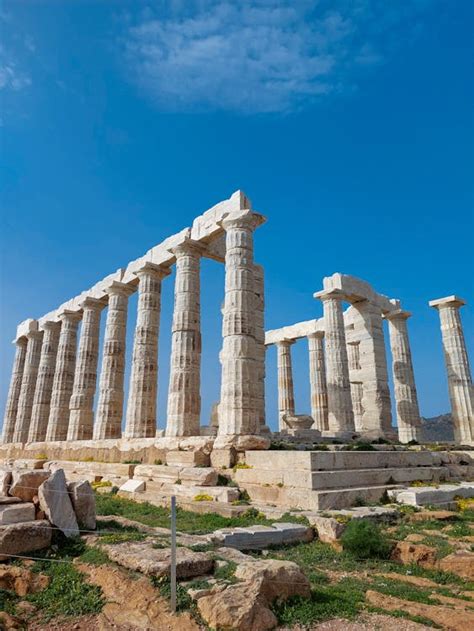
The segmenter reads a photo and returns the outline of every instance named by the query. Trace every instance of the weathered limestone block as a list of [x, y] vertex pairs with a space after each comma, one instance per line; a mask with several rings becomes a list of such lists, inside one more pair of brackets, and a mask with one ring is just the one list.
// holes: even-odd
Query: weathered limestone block
[[436, 548], [424, 545], [425, 544], [415, 544], [408, 541], [399, 541], [396, 544], [391, 553], [391, 560], [398, 562], [404, 565], [409, 565], [414, 564], [429, 569], [434, 568], [436, 563]]
[[46, 548], [51, 544], [52, 529], [48, 521], [44, 520], [37, 520], [4, 526], [0, 528], [0, 559], [2, 559], [2, 555], [7, 555], [5, 558], [9, 559], [8, 555], [19, 555]]
[[12, 478], [12, 472], [9, 470], [0, 470], [0, 496], [7, 496], [11, 484]]
[[464, 498], [469, 498], [474, 497], [474, 483], [467, 482], [456, 485], [444, 484], [438, 488], [429, 486], [425, 487], [414, 487], [405, 489], [389, 491], [389, 497], [393, 498], [398, 503], [407, 504], [415, 506], [419, 506], [431, 504], [435, 505], [453, 502], [457, 497]]
[[[239, 490], [233, 487], [209, 486], [203, 487], [199, 486], [176, 484], [165, 483], [161, 488], [164, 493], [169, 494], [176, 495], [177, 497], [188, 498], [191, 500], [195, 500], [195, 498], [204, 495], [209, 496], [212, 500], [225, 503], [231, 503], [239, 499]], [[147, 491], [149, 489], [147, 483]]]
[[395, 395], [397, 415], [397, 421], [399, 440], [405, 443], [415, 440], [420, 440], [421, 424], [410, 346], [407, 327], [407, 320], [411, 313], [401, 310], [397, 310], [384, 316], [388, 321]]
[[64, 472], [61, 468], [52, 473], [49, 477], [38, 489], [38, 495], [40, 503], [40, 507], [44, 512], [51, 523], [62, 531], [66, 537], [73, 537], [79, 535], [78, 524], [71, 500], [69, 496]]
[[311, 524], [315, 527], [320, 541], [333, 545], [339, 541], [346, 527], [346, 523], [342, 523], [331, 517], [325, 517], [318, 515], [312, 515], [309, 519]]
[[22, 503], [15, 504], [6, 504], [0, 506], [0, 526], [24, 522], [33, 521], [35, 518], [35, 507], [33, 503]]
[[135, 465], [131, 465], [118, 463], [112, 463], [98, 462], [50, 461], [45, 464], [45, 469], [52, 472], [60, 469], [64, 470], [65, 474], [69, 481], [77, 481], [88, 480], [91, 482], [103, 480], [107, 480], [114, 484], [119, 486], [133, 476]]
[[46, 321], [40, 327], [44, 332], [34, 398], [31, 419], [28, 436], [28, 442], [37, 442], [45, 440], [47, 430], [55, 371], [59, 339], [60, 327], [60, 323], [52, 321]]
[[128, 480], [121, 486], [119, 490], [120, 492], [131, 493], [141, 492], [145, 491], [146, 485], [145, 481], [133, 479], [132, 480]]
[[76, 482], [68, 482], [67, 487], [77, 521], [80, 528], [88, 530], [95, 530], [96, 526], [96, 505], [94, 492], [89, 482], [85, 480]]
[[67, 438], [69, 419], [69, 404], [73, 389], [76, 356], [77, 330], [81, 317], [80, 313], [74, 311], [64, 310], [59, 316], [61, 323], [61, 330], [58, 344], [56, 366], [52, 391], [49, 417], [46, 436], [46, 441], [50, 442], [63, 440]]
[[2, 442], [6, 444], [13, 441], [15, 429], [15, 425], [17, 417], [18, 405], [27, 351], [27, 345], [28, 341], [26, 337], [21, 337], [15, 341], [16, 347], [15, 355], [10, 384], [7, 399], [3, 424]]
[[328, 405], [327, 392], [326, 373], [323, 342], [324, 336], [323, 332], [317, 332], [308, 336], [309, 358], [310, 387], [311, 395], [311, 415], [314, 420], [314, 428], [323, 431], [329, 429], [328, 420]]
[[277, 599], [285, 600], [294, 596], [301, 596], [309, 598], [310, 594], [310, 582], [296, 563], [289, 561], [285, 561], [272, 559], [270, 560], [259, 560], [255, 562], [247, 562], [238, 565], [235, 572], [235, 577], [240, 580], [247, 581], [257, 581], [261, 583], [260, 592], [269, 604]]
[[211, 466], [215, 468], [223, 468], [228, 469], [233, 467], [236, 463], [237, 453], [234, 447], [231, 447], [227, 449], [213, 449], [210, 455]]
[[223, 345], [221, 353], [222, 372], [219, 414], [219, 435], [258, 434], [260, 430], [260, 420], [257, 402], [258, 382], [256, 355], [255, 324], [255, 302], [253, 248], [253, 230], [263, 221], [262, 217], [248, 210], [229, 214], [221, 223], [226, 233], [225, 280], [225, 295], [223, 311]]
[[166, 455], [166, 461], [167, 465], [188, 467], [199, 466], [209, 466], [210, 462], [210, 458], [209, 455], [201, 451], [185, 451], [177, 450], [175, 451], [169, 451]]
[[19, 443], [26, 442], [28, 436], [29, 426], [31, 418], [32, 409], [41, 352], [41, 348], [43, 335], [43, 331], [31, 331], [27, 336], [28, 342], [21, 386], [18, 402], [18, 409], [14, 429], [12, 442]]
[[291, 346], [296, 340], [283, 340], [276, 343], [277, 350], [278, 384], [279, 431], [285, 430], [287, 426], [284, 420], [284, 416], [294, 416], [295, 412], [294, 389], [292, 371]]
[[314, 295], [323, 301], [325, 332], [326, 371], [328, 399], [328, 422], [329, 430], [336, 434], [355, 430], [351, 395], [348, 363], [342, 303], [345, 298], [344, 294], [337, 290], [319, 292]]
[[103, 349], [102, 366], [99, 388], [99, 397], [93, 436], [95, 440], [121, 437], [121, 427], [123, 411], [126, 331], [128, 297], [133, 293], [133, 288], [123, 283], [113, 282], [106, 290], [109, 300]]
[[168, 269], [147, 262], [143, 267], [135, 272], [139, 279], [137, 317], [134, 340], [132, 363], [126, 419], [125, 437], [131, 438], [154, 437], [156, 432], [156, 403], [158, 372], [158, 345], [161, 299], [161, 280], [170, 273]]
[[100, 325], [101, 313], [106, 304], [105, 298], [99, 299], [87, 297], [80, 304], [83, 310], [82, 322], [72, 394], [69, 403], [70, 414], [67, 438], [70, 441], [93, 439], [93, 406], [96, 389], [99, 348]]
[[203, 248], [196, 242], [189, 240], [173, 249], [176, 259], [175, 297], [172, 331], [172, 340], [166, 434], [168, 436], [194, 436], [199, 435], [200, 412], [201, 408], [200, 385], [201, 345], [200, 314], [200, 259]]
[[464, 335], [459, 310], [466, 303], [457, 296], [450, 296], [428, 303], [439, 311], [445, 360], [448, 377], [448, 385], [452, 411], [455, 440], [462, 444], [474, 444], [474, 391]]
[[141, 480], [161, 480], [165, 482], [173, 481], [179, 479], [180, 473], [184, 467], [180, 466], [170, 465], [171, 466], [163, 465], [137, 465], [134, 470], [133, 478]]
[[218, 473], [211, 467], [187, 467], [182, 469], [179, 474], [179, 478], [183, 484], [186, 484], [198, 486], [217, 486]]
[[38, 490], [41, 484], [48, 479], [50, 475], [50, 471], [36, 470], [30, 471], [13, 471], [13, 475], [12, 484], [9, 490], [10, 496], [17, 497], [27, 502], [31, 502], [34, 496], [38, 495]]
[[270, 448], [271, 441], [269, 437], [260, 435], [218, 435], [214, 442], [214, 447], [216, 450], [221, 449], [229, 449], [234, 448], [237, 452], [242, 453], [248, 450], [266, 450]]

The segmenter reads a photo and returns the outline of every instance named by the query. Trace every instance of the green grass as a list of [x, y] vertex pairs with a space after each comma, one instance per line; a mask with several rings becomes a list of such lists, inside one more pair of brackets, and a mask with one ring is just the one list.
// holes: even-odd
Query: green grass
[[94, 548], [88, 547], [79, 557], [80, 561], [87, 564], [96, 565], [102, 565], [110, 563], [110, 560], [108, 556], [104, 551], [99, 548]]
[[136, 532], [124, 532], [122, 533], [118, 533], [103, 535], [102, 534], [99, 541], [103, 544], [112, 545], [127, 542], [138, 542], [146, 540], [146, 536], [144, 533]]
[[[146, 502], [138, 503], [128, 499], [115, 496], [96, 494], [97, 515], [113, 515], [122, 516], [150, 526], [161, 527], [170, 527], [170, 514], [169, 509], [152, 505]], [[268, 520], [261, 514], [251, 508], [241, 516], [230, 518], [224, 517], [214, 513], [199, 514], [177, 508], [177, 527], [178, 531], [196, 534], [208, 533], [220, 528], [240, 526], [246, 526], [258, 524], [268, 525], [278, 520]], [[111, 527], [109, 522], [107, 528]]]
[[388, 558], [391, 549], [391, 545], [383, 533], [378, 525], [368, 520], [351, 520], [348, 524], [341, 538], [343, 549], [358, 559], [364, 559], [375, 558], [384, 559]]
[[221, 567], [216, 567], [214, 571], [214, 578], [221, 580], [227, 581], [233, 583], [238, 582], [234, 575], [237, 568], [237, 564], [232, 561], [226, 561], [226, 565], [222, 565]]
[[2, 589], [0, 589], [0, 611], [4, 611], [9, 614], [15, 615], [15, 608], [17, 603], [20, 599], [19, 598], [14, 591]]

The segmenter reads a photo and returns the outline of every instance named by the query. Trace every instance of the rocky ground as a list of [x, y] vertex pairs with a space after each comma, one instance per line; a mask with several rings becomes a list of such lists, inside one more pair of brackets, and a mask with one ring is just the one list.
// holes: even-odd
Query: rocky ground
[[[209, 627], [257, 631], [274, 628], [282, 630], [363, 631], [393, 629], [394, 625], [409, 631], [435, 627], [463, 631], [474, 626], [474, 510], [471, 502], [460, 502], [459, 511], [444, 511], [405, 509], [380, 527], [365, 519], [360, 520], [342, 515], [322, 516], [314, 537], [304, 517], [299, 518], [299, 543], [242, 551], [222, 546], [221, 532], [232, 533], [236, 526], [248, 527], [255, 540], [262, 542], [272, 521], [250, 508], [248, 514], [234, 518], [178, 512], [178, 617], [169, 612], [169, 535], [167, 510], [112, 496], [97, 495], [97, 532], [67, 539], [58, 532], [53, 533], [52, 547], [31, 554], [36, 560], [14, 560], [0, 565], [0, 627], [5, 629], [134, 631], [140, 629], [192, 631]], [[349, 525], [358, 521], [369, 525], [366, 529]]]

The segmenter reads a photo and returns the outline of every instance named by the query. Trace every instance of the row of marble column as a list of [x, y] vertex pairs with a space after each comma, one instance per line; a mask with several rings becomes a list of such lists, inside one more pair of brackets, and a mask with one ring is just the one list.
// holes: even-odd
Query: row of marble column
[[[85, 298], [79, 312], [63, 311], [59, 316], [59, 322], [45, 322], [40, 329], [18, 339], [4, 422], [3, 443], [121, 438], [124, 399], [125, 350], [128, 298], [136, 290], [133, 286], [115, 281], [109, 286], [103, 299]], [[264, 379], [263, 269], [253, 263], [253, 233], [260, 221], [259, 216], [249, 212], [236, 217], [228, 217], [222, 223], [226, 236], [225, 275], [225, 296], [223, 310], [223, 346], [220, 358], [222, 366], [221, 394], [219, 406], [219, 434], [257, 434], [265, 423]], [[201, 398], [200, 261], [204, 247], [198, 242], [188, 240], [173, 250], [176, 260], [176, 271], [166, 432], [168, 436], [200, 435]], [[156, 433], [156, 411], [158, 368], [158, 346], [162, 279], [170, 273], [169, 268], [147, 263], [136, 274], [138, 281], [138, 302], [124, 438], [154, 437]], [[107, 312], [97, 407], [94, 415], [99, 353], [99, 339], [101, 312], [107, 305]], [[78, 325], [82, 319], [81, 335], [77, 345]]]
[[[311, 414], [314, 420], [314, 428], [340, 437], [355, 431], [353, 393], [351, 389], [348, 352], [342, 303], [348, 299], [338, 289], [317, 294], [323, 303], [324, 319], [324, 331], [316, 332], [308, 336], [310, 386], [311, 398]], [[394, 385], [400, 441], [406, 442], [419, 439], [420, 417], [408, 333], [406, 322], [410, 314], [401, 309], [385, 315], [389, 325]], [[276, 343], [278, 351], [278, 379], [280, 430], [286, 428], [283, 419], [284, 414], [295, 414], [294, 392], [290, 349], [295, 340], [284, 340]]]
[[[325, 331], [308, 335], [310, 385], [311, 397], [311, 414], [314, 420], [314, 428], [336, 436], [355, 431], [354, 414], [354, 393], [351, 389], [348, 352], [343, 313], [344, 294], [337, 290], [317, 293], [323, 303]], [[462, 444], [472, 444], [474, 440], [474, 394], [468, 356], [459, 311], [464, 301], [454, 296], [429, 303], [439, 311], [453, 422], [455, 440]], [[399, 309], [383, 315], [388, 322], [399, 440], [404, 443], [421, 438], [421, 422], [407, 324], [410, 313]], [[278, 362], [279, 429], [286, 429], [282, 416], [295, 414], [295, 407], [291, 352], [291, 346], [296, 340], [287, 339], [277, 342]]]

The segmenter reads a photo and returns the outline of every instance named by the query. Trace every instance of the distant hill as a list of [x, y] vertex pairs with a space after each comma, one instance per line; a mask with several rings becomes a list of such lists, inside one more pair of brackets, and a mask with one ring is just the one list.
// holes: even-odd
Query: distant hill
[[450, 413], [446, 413], [435, 417], [427, 418], [422, 418], [422, 438], [423, 442], [434, 442], [453, 441], [454, 437], [452, 425], [452, 418]]

